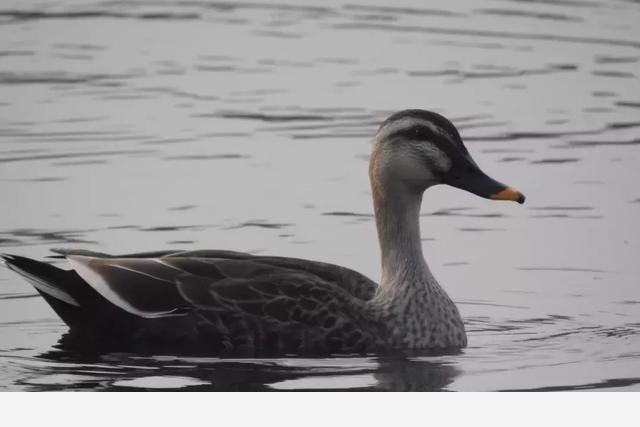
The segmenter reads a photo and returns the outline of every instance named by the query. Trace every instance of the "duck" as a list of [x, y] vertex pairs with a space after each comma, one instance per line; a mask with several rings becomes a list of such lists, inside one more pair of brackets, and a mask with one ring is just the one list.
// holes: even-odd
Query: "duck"
[[16, 255], [1, 254], [4, 264], [31, 284], [67, 326], [70, 335], [92, 338], [94, 342], [112, 343], [133, 352], [157, 352], [252, 356], [353, 354], [462, 349], [468, 344], [463, 320], [456, 305], [437, 281], [423, 256], [419, 220], [423, 193], [434, 186], [445, 184], [491, 200], [525, 202], [524, 194], [486, 175], [471, 156], [455, 126], [445, 117], [432, 111], [411, 109], [394, 113], [381, 123], [373, 139], [369, 170], [375, 220], [380, 248], [382, 273], [379, 284], [360, 273], [343, 266], [305, 259], [260, 255], [224, 250], [172, 250], [114, 255], [82, 249], [52, 249], [56, 257], [67, 259], [70, 269]]

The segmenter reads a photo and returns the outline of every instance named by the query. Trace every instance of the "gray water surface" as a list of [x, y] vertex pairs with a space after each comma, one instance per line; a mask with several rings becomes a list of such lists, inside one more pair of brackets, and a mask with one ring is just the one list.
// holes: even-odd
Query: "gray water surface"
[[425, 193], [421, 222], [424, 254], [438, 280], [461, 308], [469, 334], [469, 347], [457, 355], [387, 358], [371, 357], [316, 359], [229, 359], [78, 353], [60, 346], [66, 327], [26, 282], [0, 267], [0, 388], [7, 390], [124, 390], [157, 389], [212, 390], [640, 390], [640, 80], [640, 3], [632, 0], [504, 0], [411, 2], [289, 1], [278, 2], [2, 0], [0, 10], [0, 251], [44, 259], [50, 247], [75, 247], [118, 253], [170, 248], [220, 248], [314, 259], [346, 265], [377, 279], [381, 271], [366, 168], [371, 138], [381, 120], [398, 109], [423, 108], [442, 112], [458, 126], [469, 150], [487, 173], [527, 194], [526, 205], [488, 201], [454, 189], [439, 186]]

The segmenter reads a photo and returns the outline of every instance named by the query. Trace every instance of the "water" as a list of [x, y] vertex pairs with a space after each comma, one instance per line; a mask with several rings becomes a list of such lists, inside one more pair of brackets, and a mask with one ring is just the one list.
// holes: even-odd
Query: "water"
[[415, 107], [437, 110], [455, 121], [477, 162], [490, 174], [527, 194], [527, 205], [492, 202], [449, 188], [434, 188], [425, 195], [421, 222], [425, 254], [436, 276], [459, 306], [468, 329], [470, 344], [461, 355], [311, 359], [229, 360], [122, 354], [81, 354], [58, 346], [66, 328], [27, 283], [5, 269], [0, 269], [0, 388], [11, 390], [97, 389], [102, 390], [168, 389], [201, 390], [525, 390], [640, 389], [640, 227], [639, 163], [640, 159], [640, 5], [637, 1], [509, 0], [414, 2], [317, 2], [101, 1], [2, 1], [0, 13], [0, 250], [42, 259], [50, 247], [79, 247], [115, 253], [168, 248], [222, 248], [323, 260], [349, 266], [378, 279], [378, 250], [366, 171], [371, 137], [380, 121], [394, 110]]

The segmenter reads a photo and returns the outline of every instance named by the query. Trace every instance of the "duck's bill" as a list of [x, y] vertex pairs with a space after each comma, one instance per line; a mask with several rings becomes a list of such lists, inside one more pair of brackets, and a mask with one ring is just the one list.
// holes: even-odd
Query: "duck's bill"
[[525, 196], [521, 193], [513, 188], [505, 185], [488, 176], [479, 170], [477, 170], [472, 173], [467, 173], [450, 180], [447, 183], [457, 188], [468, 191], [481, 197], [494, 200], [501, 200], [514, 201], [522, 204], [525, 200]]
[[524, 195], [518, 191], [510, 187], [506, 187], [505, 189], [495, 194], [490, 195], [489, 198], [493, 200], [502, 200], [515, 201], [521, 204], [524, 203], [525, 199], [526, 199]]

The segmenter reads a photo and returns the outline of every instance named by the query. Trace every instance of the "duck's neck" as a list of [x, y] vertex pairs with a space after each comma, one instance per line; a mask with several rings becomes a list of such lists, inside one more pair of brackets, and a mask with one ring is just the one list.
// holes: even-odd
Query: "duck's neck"
[[422, 192], [408, 188], [399, 183], [387, 183], [383, 181], [374, 183], [374, 209], [381, 252], [382, 272], [381, 286], [380, 291], [386, 293], [399, 287], [405, 288], [420, 284], [426, 284], [426, 278], [430, 282], [434, 280], [423, 257], [419, 221], [420, 208], [422, 200]]
[[412, 348], [462, 346], [467, 343], [461, 318], [456, 307], [434, 278], [422, 254], [419, 220], [422, 192], [403, 187], [401, 183], [373, 182], [374, 206], [382, 259], [382, 275], [379, 291], [372, 302], [382, 310], [399, 345]]

